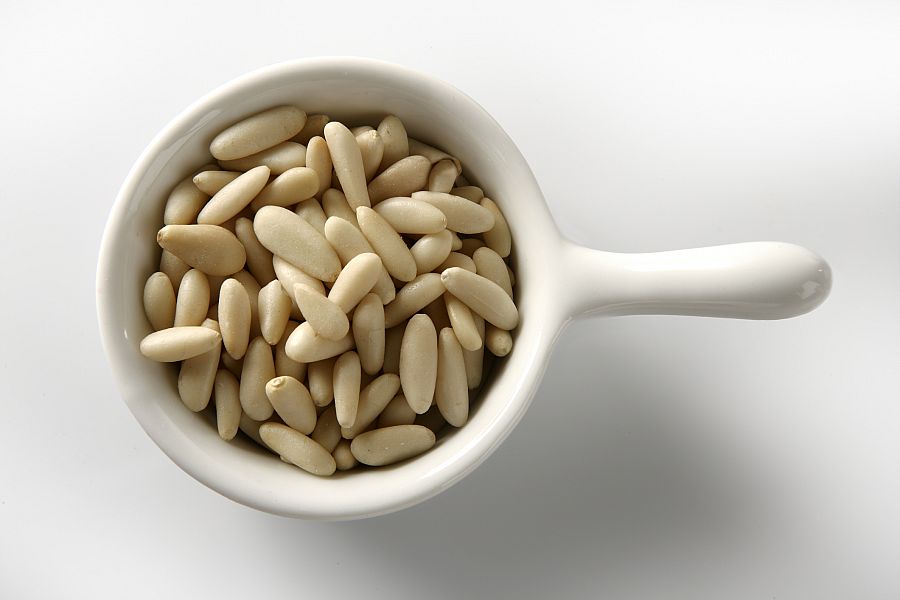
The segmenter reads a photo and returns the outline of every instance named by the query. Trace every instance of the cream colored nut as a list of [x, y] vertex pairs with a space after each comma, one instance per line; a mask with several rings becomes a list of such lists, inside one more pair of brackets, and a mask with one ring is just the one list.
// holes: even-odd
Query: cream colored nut
[[[181, 364], [177, 385], [181, 400], [189, 409], [195, 412], [202, 411], [208, 404], [213, 390], [213, 386], [220, 359], [221, 349], [221, 344], [216, 344], [212, 350], [200, 355], [186, 359]], [[201, 325], [214, 331], [219, 332], [218, 322], [207, 319]]]
[[334, 217], [338, 217], [347, 221], [357, 228], [359, 227], [355, 212], [350, 206], [345, 197], [342, 191], [332, 188], [328, 188], [322, 195], [322, 200], [321, 204], [327, 218]]
[[493, 228], [483, 233], [483, 238], [487, 247], [493, 249], [500, 257], [504, 258], [508, 257], [511, 251], [511, 243], [512, 243], [510, 230], [506, 220], [499, 208], [493, 201], [485, 197], [480, 201], [480, 205], [490, 211], [494, 215], [495, 223]]
[[301, 131], [291, 140], [306, 145], [314, 136], [323, 136], [325, 126], [330, 120], [329, 116], [322, 114], [316, 114], [314, 115], [308, 115], [306, 122]]
[[484, 196], [483, 190], [479, 187], [470, 185], [452, 188], [449, 193], [453, 195], [465, 198], [478, 204]]
[[360, 126], [356, 126], [348, 129], [352, 132], [354, 136], [358, 136], [366, 132], [375, 131], [374, 127], [367, 125]]
[[248, 347], [251, 327], [252, 313], [249, 296], [244, 286], [234, 278], [229, 278], [222, 284], [219, 296], [219, 324], [222, 334], [223, 343], [227, 352], [232, 358], [239, 359], [243, 357]]
[[391, 227], [389, 223], [371, 208], [359, 207], [356, 212], [362, 233], [380, 257], [389, 274], [399, 280], [406, 282], [413, 280], [416, 275], [416, 266], [415, 261], [406, 244], [397, 232]]
[[295, 299], [304, 317], [316, 334], [330, 340], [338, 340], [346, 336], [349, 330], [349, 319], [341, 307], [313, 289], [303, 284], [295, 284], [293, 291]]
[[338, 357], [332, 357], [330, 358], [313, 362], [308, 365], [308, 382], [310, 391], [314, 404], [318, 407], [324, 407], [331, 403], [334, 398], [334, 390], [333, 386], [334, 374], [334, 366]]
[[[207, 196], [212, 196], [239, 177], [242, 173], [238, 171], [209, 170], [200, 172], [194, 176], [192, 181], [195, 187]], [[194, 222], [199, 211], [198, 211], [188, 223]]]
[[379, 170], [383, 171], [405, 157], [409, 156], [409, 143], [407, 133], [403, 124], [397, 116], [389, 115], [380, 122], [377, 129], [379, 135], [383, 141], [384, 149], [383, 156]]
[[176, 309], [176, 296], [170, 279], [164, 272], [156, 272], [149, 277], [145, 285], [143, 293], [143, 301], [145, 313], [152, 328], [156, 331], [173, 327]]
[[352, 427], [341, 427], [341, 435], [346, 439], [352, 439], [364, 431], [369, 425], [373, 423], [400, 389], [400, 377], [393, 374], [383, 374], [375, 379], [361, 391], [359, 401], [356, 419]]
[[408, 322], [401, 343], [399, 370], [400, 380], [404, 395], [411, 409], [418, 414], [426, 412], [431, 405], [434, 397], [437, 371], [438, 353], [437, 333], [431, 320], [427, 315], [415, 314]]
[[210, 306], [210, 289], [207, 277], [204, 273], [196, 269], [192, 269], [185, 274], [177, 296], [174, 326], [192, 326], [201, 325], [205, 319]]
[[417, 191], [422, 190], [426, 187], [431, 166], [426, 158], [419, 156], [409, 156], [392, 164], [371, 181], [368, 185], [368, 194], [373, 205], [385, 199], [393, 197], [407, 197]]
[[350, 206], [355, 209], [361, 206], [370, 207], [369, 195], [366, 186], [366, 178], [361, 153], [355, 137], [344, 125], [338, 122], [329, 122], [324, 129], [324, 134], [332, 160], [335, 172]]
[[436, 434], [446, 425], [446, 423], [437, 406], [433, 405], [425, 414], [417, 416], [415, 424], [423, 426], [427, 428]]
[[178, 257], [167, 250], [163, 249], [160, 260], [159, 271], [167, 275], [169, 278], [173, 288], [173, 292], [177, 292], [181, 281], [184, 275], [190, 270], [191, 266], [186, 263]]
[[329, 451], [309, 437], [285, 425], [274, 423], [265, 423], [260, 426], [259, 433], [264, 442], [290, 463], [312, 474], [322, 476], [329, 476], [333, 474], [336, 468], [335, 461]]
[[306, 146], [292, 142], [284, 142], [276, 146], [244, 158], [228, 161], [220, 161], [220, 165], [225, 169], [240, 171], [248, 171], [256, 167], [267, 166], [273, 175], [280, 175], [294, 168], [306, 166]]
[[500, 286], [486, 278], [458, 267], [452, 267], [442, 272], [440, 277], [447, 290], [487, 321], [502, 329], [511, 330], [518, 324], [518, 311], [512, 300]]
[[321, 445], [330, 452], [333, 452], [341, 440], [341, 428], [336, 418], [336, 412], [335, 405], [331, 404], [319, 416], [314, 430], [311, 436], [312, 439]]
[[470, 309], [458, 299], [450, 293], [445, 293], [444, 298], [447, 312], [453, 330], [456, 336], [464, 350], [475, 351], [482, 346], [482, 337], [479, 333], [475, 319]]
[[194, 222], [199, 212], [209, 199], [209, 195], [196, 187], [192, 178], [188, 177], [176, 185], [168, 197], [165, 207], [163, 221], [165, 225], [178, 224], [190, 224]]
[[344, 471], [350, 470], [358, 464], [350, 449], [350, 442], [347, 440], [341, 440], [332, 453], [336, 463], [337, 470]]
[[288, 426], [308, 436], [314, 430], [317, 419], [317, 414], [310, 393], [302, 383], [293, 377], [279, 376], [268, 381], [265, 386], [265, 392], [269, 401], [277, 414], [281, 417]]
[[317, 188], [313, 195], [321, 194], [330, 187], [330, 182], [333, 165], [327, 143], [322, 135], [311, 138], [307, 146], [306, 165], [316, 173], [317, 179]]
[[214, 399], [216, 414], [217, 429], [220, 437], [224, 440], [229, 441], [235, 437], [240, 424], [242, 411], [239, 399], [239, 383], [236, 377], [227, 370], [221, 369], [216, 372], [214, 379]]
[[407, 424], [383, 428], [364, 433], [351, 442], [351, 451], [359, 462], [372, 466], [381, 466], [391, 464], [420, 455], [434, 446], [436, 438], [433, 432], [427, 428], [420, 425]]
[[270, 205], [284, 207], [292, 206], [302, 201], [313, 197], [317, 192], [319, 185], [318, 175], [314, 169], [304, 166], [299, 166], [287, 170], [268, 183], [250, 204], [252, 210], [257, 211], [264, 206]]
[[299, 324], [295, 321], [288, 321], [284, 332], [275, 349], [275, 361], [276, 375], [281, 376], [290, 376], [300, 381], [306, 380], [307, 368], [306, 363], [297, 362], [286, 355], [285, 346], [287, 340], [290, 335]]
[[333, 392], [337, 419], [342, 427], [352, 427], [356, 419], [361, 388], [361, 363], [357, 352], [349, 351], [340, 356], [334, 364], [333, 375]]
[[452, 240], [451, 251], [459, 251], [462, 247], [462, 241], [456, 232], [451, 231]]
[[143, 338], [140, 344], [140, 350], [143, 355], [158, 362], [174, 362], [183, 360], [203, 354], [213, 349], [222, 339], [219, 333], [207, 327], [195, 326], [187, 327], [174, 327], [154, 332]]
[[371, 292], [382, 272], [382, 262], [378, 255], [373, 253], [363, 253], [356, 256], [347, 262], [328, 294], [328, 299], [340, 307], [345, 313], [349, 313], [367, 294]]
[[487, 209], [464, 198], [443, 193], [426, 191], [412, 193], [413, 199], [429, 203], [442, 211], [447, 219], [447, 228], [459, 233], [468, 234], [482, 233], [491, 229], [495, 225], [493, 213]]
[[407, 326], [405, 321], [385, 331], [384, 355], [383, 370], [386, 373], [390, 373], [399, 374], [400, 356], [402, 345], [402, 340]]
[[290, 316], [291, 308], [291, 300], [279, 281], [274, 280], [262, 288], [258, 296], [258, 310], [261, 334], [269, 345], [277, 345], [282, 338]]
[[450, 254], [446, 260], [434, 270], [437, 272], [442, 272], [447, 269], [453, 267], [458, 267], [474, 273], [476, 272], [476, 266], [472, 258], [462, 253], [453, 251]]
[[301, 202], [296, 206], [294, 212], [305, 220], [311, 225], [324, 237], [324, 225], [327, 217], [318, 201], [314, 198], [309, 199]]
[[311, 225], [301, 217], [284, 208], [272, 206], [265, 206], [258, 211], [254, 223], [254, 229], [259, 240], [268, 250], [309, 274], [323, 281], [334, 282], [341, 268], [340, 260], [325, 238]]
[[506, 264], [497, 252], [488, 247], [483, 247], [477, 249], [472, 256], [473, 261], [476, 267], [476, 273], [490, 280], [499, 286], [512, 298], [513, 296], [512, 285], [509, 275], [509, 271]]
[[394, 397], [379, 417], [377, 423], [377, 428], [382, 428], [400, 425], [409, 425], [414, 423], [417, 415], [409, 405], [402, 393]]
[[365, 176], [367, 181], [371, 180], [377, 172], [383, 158], [384, 150], [384, 144], [379, 134], [375, 130], [370, 130], [355, 135], [362, 157]]
[[307, 118], [305, 112], [294, 106], [279, 106], [261, 112], [235, 123], [218, 134], [210, 144], [210, 153], [218, 160], [231, 160], [249, 156], [288, 140], [300, 133], [306, 123]]
[[222, 352], [220, 358], [220, 364], [237, 378], [240, 378], [243, 366], [243, 358], [237, 359], [232, 358], [227, 352]]
[[441, 275], [434, 273], [427, 273], [417, 277], [397, 291], [395, 299], [385, 307], [385, 324], [388, 328], [396, 326], [444, 294], [445, 288], [441, 280]]
[[377, 373], [382, 367], [384, 362], [385, 341], [384, 309], [380, 299], [373, 292], [365, 296], [358, 304], [353, 313], [352, 326], [352, 333], [363, 370], [370, 375]]
[[244, 247], [233, 233], [221, 227], [214, 225], [194, 224], [196, 225], [166, 225], [157, 233], [157, 242], [164, 249], [170, 252], [192, 267], [200, 270], [209, 275], [229, 275], [242, 269], [246, 259]]
[[248, 270], [261, 285], [265, 285], [274, 280], [276, 276], [273, 266], [273, 255], [261, 244], [256, 236], [251, 219], [244, 217], [237, 219], [235, 225], [235, 234], [246, 250], [246, 265]]
[[443, 160], [449, 160], [453, 162], [458, 174], [461, 173], [461, 166], [459, 160], [440, 150], [417, 140], [409, 138], [409, 155], [418, 155], [423, 156], [429, 160], [431, 164], [435, 164]]
[[309, 322], [303, 322], [295, 329], [288, 338], [285, 345], [285, 351], [287, 356], [298, 362], [309, 363], [337, 356], [354, 347], [354, 337], [349, 334], [338, 340], [330, 340], [316, 334]]
[[440, 331], [438, 342], [438, 359], [435, 401], [444, 419], [451, 425], [455, 427], [461, 427], [467, 421], [469, 405], [467, 381], [462, 347], [452, 329], [446, 328]]
[[418, 234], [432, 234], [444, 231], [447, 225], [447, 220], [445, 216], [439, 209], [428, 204], [405, 197], [392, 197], [379, 202], [373, 209], [389, 223], [393, 229], [399, 233]]
[[[482, 343], [477, 350], [469, 351], [464, 349], [463, 353], [468, 387], [471, 390], [479, 387], [482, 379], [484, 366], [484, 344]], [[473, 315], [479, 336], [483, 341], [485, 334], [485, 322], [483, 318], [476, 314]]]
[[423, 235], [410, 249], [417, 266], [417, 274], [421, 274], [430, 272], [446, 261], [450, 254], [452, 245], [452, 235], [450, 231], [445, 229], [438, 233]]
[[273, 450], [261, 439], [259, 432], [262, 423], [254, 420], [242, 412], [240, 417], [239, 424], [239, 430], [249, 437], [259, 445], [269, 451]]
[[325, 289], [321, 281], [309, 275], [277, 255], [273, 257], [273, 265], [277, 278], [285, 291], [290, 296], [292, 304], [291, 318], [298, 320], [302, 319], [302, 315], [293, 296], [293, 286], [298, 283], [304, 284], [318, 291], [324, 295]]
[[443, 159], [432, 166], [428, 179], [427, 186], [427, 190], [444, 193], [450, 192], [459, 173], [456, 165], [451, 159]]
[[[374, 250], [360, 230], [344, 219], [332, 216], [327, 219], [325, 229], [325, 237], [338, 254], [342, 263], [346, 265], [354, 257], [363, 253], [374, 253]], [[395, 287], [388, 272], [382, 264], [382, 271], [373, 289], [376, 294], [381, 298], [382, 304], [386, 304], [395, 298]]]
[[259, 320], [258, 303], [258, 299], [261, 287], [254, 277], [246, 270], [236, 272], [232, 277], [242, 284], [247, 292], [251, 311], [251, 316], [250, 339], [261, 335], [261, 330]]
[[276, 377], [272, 349], [261, 336], [253, 339], [249, 345], [243, 363], [240, 380], [240, 402], [245, 413], [255, 420], [264, 421], [272, 415], [273, 408], [266, 394], [266, 385], [268, 381]]
[[443, 295], [432, 302], [424, 308], [421, 312], [428, 315], [435, 327], [436, 331], [439, 331], [445, 327], [451, 327], [451, 325], [444, 300]]
[[491, 353], [498, 357], [503, 357], [509, 354], [512, 348], [513, 344], [512, 338], [510, 332], [499, 328], [487, 323], [485, 337], [485, 344]]

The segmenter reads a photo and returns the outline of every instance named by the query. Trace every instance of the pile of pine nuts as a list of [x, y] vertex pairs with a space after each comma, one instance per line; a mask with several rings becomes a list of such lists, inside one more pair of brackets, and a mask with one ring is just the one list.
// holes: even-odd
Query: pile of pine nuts
[[507, 263], [511, 249], [511, 232], [497, 205], [463, 177], [458, 159], [409, 137], [400, 119], [389, 115], [377, 125], [350, 128], [321, 114], [309, 115], [295, 106], [278, 106], [244, 119], [219, 133], [210, 143], [211, 162], [174, 187], [168, 199], [157, 241], [162, 249], [159, 271], [148, 277], [143, 294], [144, 308], [153, 331], [140, 342], [141, 353], [154, 361], [179, 363], [178, 392], [187, 409], [203, 412], [213, 400], [218, 434], [231, 441], [239, 430], [290, 463], [319, 476], [364, 465], [383, 466], [419, 455], [432, 447], [442, 426], [463, 427], [490, 353], [501, 358], [510, 352], [519, 314], [513, 300], [513, 275]]

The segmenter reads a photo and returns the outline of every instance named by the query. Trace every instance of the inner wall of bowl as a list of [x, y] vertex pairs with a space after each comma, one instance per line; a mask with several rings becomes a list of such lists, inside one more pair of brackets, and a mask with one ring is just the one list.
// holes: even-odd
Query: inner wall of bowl
[[[508, 432], [522, 414], [543, 367], [546, 349], [556, 326], [546, 324], [547, 294], [538, 280], [548, 267], [542, 243], [557, 243], [557, 233], [527, 164], [499, 127], [478, 106], [448, 86], [401, 71], [366, 66], [340, 70], [322, 63], [246, 77], [191, 108], [174, 123], [159, 151], [137, 175], [131, 195], [122, 199], [120, 226], [112, 229], [109, 287], [114, 330], [124, 333], [114, 361], [125, 397], [139, 421], [166, 453], [199, 480], [236, 500], [274, 512], [300, 516], [338, 518], [396, 510], [442, 490], [475, 466]], [[159, 251], [154, 238], [161, 223], [165, 200], [173, 185], [210, 159], [207, 145], [218, 131], [243, 117], [273, 105], [295, 103], [311, 114], [321, 112], [350, 124], [375, 123], [390, 112], [401, 117], [411, 136], [443, 149], [462, 160], [465, 173], [502, 207], [513, 231], [518, 304], [522, 315], [512, 354], [498, 363], [466, 426], [446, 437], [428, 454], [389, 468], [368, 470], [337, 479], [316, 478], [260, 452], [247, 452], [249, 443], [229, 444], [219, 439], [214, 428], [181, 404], [171, 377], [171, 366], [150, 363], [138, 353], [138, 342], [149, 331], [140, 300], [145, 278], [158, 267]]]

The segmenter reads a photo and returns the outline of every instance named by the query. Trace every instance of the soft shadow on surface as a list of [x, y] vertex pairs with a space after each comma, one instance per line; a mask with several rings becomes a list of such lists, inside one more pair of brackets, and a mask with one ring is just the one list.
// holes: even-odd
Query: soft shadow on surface
[[314, 524], [260, 516], [260, 524], [289, 561], [298, 559], [304, 550], [297, 542], [314, 527], [315, 534], [352, 547], [391, 577], [385, 587], [428, 591], [438, 597], [481, 597], [518, 593], [530, 598], [553, 595], [552, 582], [566, 575], [575, 583], [605, 578], [667, 577], [661, 573], [640, 573], [641, 566], [656, 556], [716, 552], [711, 548], [749, 536], [760, 521], [765, 521], [766, 501], [746, 457], [737, 456], [724, 439], [709, 439], [695, 421], [703, 415], [688, 414], [676, 405], [677, 397], [695, 393], [714, 394], [692, 373], [679, 371], [677, 365], [666, 364], [673, 349], [657, 350], [651, 338], [635, 339], [629, 325], [592, 322], [590, 327], [575, 326], [563, 335], [535, 401], [517, 430], [485, 464], [450, 490], [423, 504], [392, 515], [356, 522]]

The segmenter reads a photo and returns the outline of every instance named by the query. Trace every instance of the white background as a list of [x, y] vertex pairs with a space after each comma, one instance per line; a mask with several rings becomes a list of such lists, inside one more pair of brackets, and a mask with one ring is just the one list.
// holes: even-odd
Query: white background
[[[2, 199], [0, 337], [0, 597], [6, 599], [302, 597], [483, 598], [897, 599], [900, 595], [900, 5], [895, 2], [636, 2], [508, 4], [481, 2], [217, 2], [144, 4], [8, 2], [0, 19], [0, 195]], [[155, 133], [190, 102], [236, 75], [281, 60], [332, 53], [379, 57], [426, 71], [461, 87], [497, 118], [526, 155], [564, 232], [579, 242], [615, 251], [645, 251], [772, 238], [804, 244], [830, 259], [835, 279], [833, 295], [820, 310], [795, 320], [761, 323], [657, 316], [578, 321], [563, 335], [531, 411], [502, 448], [472, 475], [444, 494], [411, 510], [361, 522], [315, 524], [271, 516], [235, 504], [202, 487], [174, 466], [143, 433], [116, 394], [102, 354], [94, 310], [94, 268], [106, 214], [129, 167]]]

